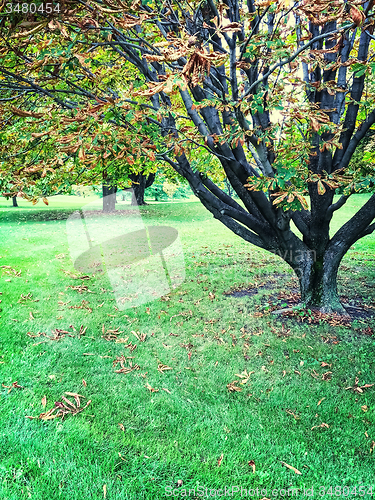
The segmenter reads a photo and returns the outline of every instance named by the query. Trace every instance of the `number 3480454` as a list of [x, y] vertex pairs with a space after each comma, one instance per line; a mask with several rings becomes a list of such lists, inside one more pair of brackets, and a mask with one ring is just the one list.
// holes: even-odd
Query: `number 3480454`
[[51, 3], [42, 3], [38, 4], [34, 3], [7, 3], [5, 6], [5, 10], [7, 14], [16, 13], [28, 14], [41, 13], [45, 14], [60, 13], [60, 3], [55, 3], [49, 2]]

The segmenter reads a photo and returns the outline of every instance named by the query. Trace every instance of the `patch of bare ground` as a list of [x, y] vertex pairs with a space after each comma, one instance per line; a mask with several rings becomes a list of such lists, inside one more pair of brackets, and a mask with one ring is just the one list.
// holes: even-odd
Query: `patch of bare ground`
[[[357, 295], [351, 298], [347, 295], [341, 296], [341, 301], [346, 311], [346, 314], [331, 313], [323, 313], [315, 308], [301, 308], [297, 306], [302, 301], [294, 280], [290, 281], [282, 285], [288, 290], [282, 290], [277, 293], [268, 296], [266, 304], [256, 305], [256, 311], [253, 316], [260, 317], [265, 316], [272, 313], [286, 319], [311, 324], [320, 324], [325, 323], [335, 327], [341, 326], [350, 328], [354, 320], [358, 320], [363, 323], [375, 318], [375, 303], [365, 303], [364, 299]], [[235, 297], [254, 296], [261, 290], [274, 288], [275, 275], [270, 275], [271, 281], [264, 276], [262, 280], [242, 286], [231, 287], [224, 295]], [[369, 326], [365, 326], [360, 332], [366, 335], [375, 335], [375, 330]], [[281, 278], [287, 279], [289, 276], [280, 274], [276, 276], [280, 283]], [[279, 288], [280, 284], [275, 287]]]

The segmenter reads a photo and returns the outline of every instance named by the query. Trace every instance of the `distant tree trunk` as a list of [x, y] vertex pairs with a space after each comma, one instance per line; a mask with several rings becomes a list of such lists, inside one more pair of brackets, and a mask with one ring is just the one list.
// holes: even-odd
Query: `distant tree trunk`
[[141, 173], [137, 174], [130, 174], [130, 178], [132, 181], [133, 194], [132, 197], [131, 205], [135, 206], [136, 205], [146, 205], [144, 198], [145, 189], [151, 186], [155, 179], [155, 174], [153, 173], [147, 176]]
[[13, 207], [18, 207], [17, 199], [16, 196], [13, 196], [12, 200], [13, 202]]
[[116, 185], [112, 186], [107, 184], [104, 181], [102, 185], [103, 201], [103, 212], [111, 212], [115, 211], [116, 197], [117, 187]]

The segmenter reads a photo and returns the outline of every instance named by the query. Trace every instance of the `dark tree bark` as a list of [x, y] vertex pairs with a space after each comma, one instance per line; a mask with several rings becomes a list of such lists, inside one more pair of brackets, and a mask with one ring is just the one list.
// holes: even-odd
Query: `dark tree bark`
[[115, 211], [116, 198], [117, 186], [115, 185], [109, 185], [104, 182], [103, 182], [102, 186], [103, 200], [103, 212], [111, 212]]
[[144, 198], [145, 189], [151, 186], [156, 178], [154, 173], [148, 175], [148, 176], [141, 173], [137, 174], [131, 174], [130, 176], [132, 183], [133, 193], [131, 203], [132, 206], [141, 205], [146, 205]]
[[16, 196], [14, 196], [12, 197], [13, 207], [18, 207], [18, 205]]

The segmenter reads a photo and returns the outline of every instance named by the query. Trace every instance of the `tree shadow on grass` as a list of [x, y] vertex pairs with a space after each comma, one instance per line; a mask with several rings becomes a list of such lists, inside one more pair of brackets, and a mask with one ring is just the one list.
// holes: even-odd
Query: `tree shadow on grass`
[[[341, 301], [347, 312], [346, 316], [340, 315], [336, 313], [330, 314], [322, 313], [317, 309], [312, 308], [308, 309], [299, 306], [301, 298], [295, 281], [291, 280], [289, 274], [281, 273], [268, 275], [273, 282], [267, 282], [267, 276], [262, 276], [263, 280], [259, 283], [242, 286], [231, 287], [228, 291], [223, 292], [223, 295], [238, 298], [247, 297], [251, 298], [258, 294], [263, 290], [275, 289], [279, 289], [276, 293], [272, 293], [266, 296], [263, 305], [256, 305], [257, 312], [257, 316], [264, 315], [273, 315], [299, 323], [304, 322], [310, 324], [319, 324], [324, 323], [335, 326], [351, 327], [353, 321], [370, 322], [375, 319], [375, 297], [372, 297], [373, 293], [369, 296], [368, 287], [366, 290], [366, 297], [371, 299], [367, 303], [363, 296], [358, 295], [357, 291], [350, 294], [341, 295]], [[363, 332], [367, 335], [375, 335], [375, 331], [368, 325]], [[280, 283], [274, 283], [276, 277]]]

